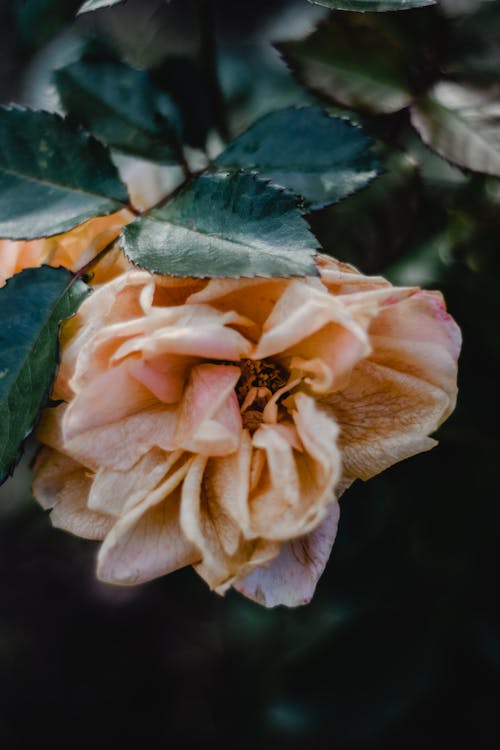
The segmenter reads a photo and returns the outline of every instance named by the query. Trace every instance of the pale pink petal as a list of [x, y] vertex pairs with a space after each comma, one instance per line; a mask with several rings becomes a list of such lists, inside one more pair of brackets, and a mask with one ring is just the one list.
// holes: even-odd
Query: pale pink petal
[[326, 397], [324, 401], [340, 426], [340, 443], [343, 451], [344, 467], [348, 476], [367, 479], [401, 460], [433, 447], [437, 443], [426, 436], [437, 428], [443, 415], [449, 408], [449, 396], [441, 389], [431, 385], [418, 378], [366, 360], [356, 367], [349, 386], [341, 392]]
[[111, 528], [113, 520], [110, 516], [91, 511], [87, 508], [85, 495], [80, 491], [80, 486], [72, 491], [73, 486], [70, 481], [64, 497], [56, 505], [49, 515], [53, 526], [77, 536], [91, 540], [102, 540]]
[[90, 491], [88, 502], [89, 509], [109, 514], [118, 517], [145, 499], [152, 491], [165, 477], [177, 454], [167, 454], [159, 449], [153, 448], [132, 467], [126, 471], [118, 471], [101, 466], [96, 473]]
[[[260, 466], [257, 478], [251, 478], [251, 490], [249, 500], [251, 529], [256, 536], [282, 541], [305, 535], [321, 522], [326, 514], [328, 505], [334, 500], [334, 489], [341, 477], [341, 456], [336, 444], [338, 431], [335, 421], [318, 409], [313, 399], [305, 394], [299, 393], [290, 397], [288, 407], [292, 410], [295, 426], [293, 438], [290, 432], [290, 424], [286, 433], [282, 430], [284, 425], [264, 425], [253, 435], [253, 446], [265, 454], [265, 464]], [[295, 447], [300, 444], [300, 451]]]
[[290, 516], [292, 516], [292, 525], [296, 525], [294, 512], [302, 510], [300, 478], [296, 461], [299, 451], [294, 451], [288, 436], [275, 429], [274, 425], [262, 425], [253, 435], [253, 446], [265, 454], [266, 464], [258, 486], [250, 498], [251, 529], [255, 536], [270, 536], [270, 538], [281, 540], [290, 536]]
[[249, 355], [253, 347], [252, 343], [230, 326], [248, 326], [252, 322], [232, 312], [221, 313], [207, 306], [198, 305], [185, 306], [178, 310], [168, 309], [155, 310], [154, 317], [136, 322], [143, 327], [144, 334], [132, 338], [121, 345], [114, 354], [114, 361], [140, 351], [146, 358], [165, 354], [175, 354], [220, 359], [238, 360]]
[[176, 446], [174, 440], [177, 422], [177, 407], [156, 406], [119, 421], [88, 430], [69, 440], [64, 440], [62, 432], [62, 424], [68, 405], [62, 404], [55, 408], [46, 409], [36, 432], [37, 438], [43, 443], [70, 456], [75, 460], [96, 471], [102, 466], [119, 471], [126, 471], [135, 465], [140, 458], [155, 446], [165, 451], [173, 451]]
[[83, 463], [92, 467], [105, 466], [113, 469], [126, 471], [135, 464], [137, 460], [155, 446], [167, 451], [176, 450], [175, 434], [177, 422], [176, 409], [171, 407], [156, 407], [133, 415], [120, 421], [89, 430], [66, 442], [65, 449], [70, 455]]
[[329, 295], [322, 289], [298, 280], [293, 280], [288, 285], [265, 322], [262, 336], [252, 358], [260, 359], [282, 353], [302, 341], [328, 324], [335, 323], [346, 328], [362, 339], [364, 338], [364, 332], [346, 310], [333, 296]]
[[105, 582], [124, 585], [131, 585], [145, 582], [196, 562], [199, 557], [198, 551], [183, 534], [179, 524], [180, 488], [190, 462], [186, 462], [153, 491], [146, 499], [123, 516], [113, 527], [104, 541], [99, 551], [97, 573], [99, 579]]
[[[90, 382], [93, 378], [119, 363], [121, 356], [116, 356], [116, 352], [131, 339], [137, 339], [145, 334], [151, 334], [161, 325], [168, 325], [179, 316], [173, 310], [159, 310], [155, 308], [150, 310], [147, 317], [140, 315], [127, 320], [102, 326], [97, 332], [90, 331], [88, 337], [83, 341], [74, 363], [74, 371], [70, 381], [70, 385], [74, 392], [78, 392]], [[125, 354], [136, 354], [142, 350], [139, 345]], [[85, 329], [77, 335], [79, 339], [84, 335]], [[145, 286], [142, 291], [149, 290]]]
[[349, 384], [342, 392], [325, 398], [341, 427], [341, 442], [344, 452], [346, 470], [349, 476], [367, 479], [398, 461], [434, 447], [435, 441], [426, 437], [436, 430], [454, 408], [457, 394], [456, 377], [456, 362], [461, 342], [459, 329], [445, 310], [441, 295], [431, 292], [417, 291], [409, 296], [387, 301], [370, 327], [370, 339], [374, 350], [367, 360], [357, 365]]
[[[224, 457], [210, 459], [205, 478], [204, 493], [208, 503], [212, 500], [211, 507], [218, 505], [220, 515], [224, 514], [234, 522], [232, 526], [226, 522], [228, 533], [221, 533], [222, 544], [227, 554], [232, 555], [236, 553], [239, 542], [239, 534], [235, 535], [232, 527], [236, 526], [246, 538], [254, 538], [250, 526], [248, 499], [252, 450], [252, 443], [248, 431], [244, 429], [237, 452]], [[209, 495], [206, 494], [209, 487]]]
[[55, 397], [67, 398], [77, 389], [88, 382], [94, 372], [91, 366], [96, 336], [100, 335], [104, 327], [130, 319], [144, 314], [141, 304], [141, 293], [145, 287], [149, 287], [151, 297], [155, 288], [152, 278], [147, 272], [134, 270], [123, 274], [92, 291], [80, 307], [77, 314], [63, 324], [61, 331], [61, 342], [64, 353], [55, 383]]
[[[302, 375], [314, 391], [326, 392], [340, 388], [346, 382], [355, 363], [370, 352], [366, 330], [369, 320], [365, 313], [358, 319], [323, 288], [295, 280], [289, 284], [264, 325], [263, 333], [251, 358], [258, 359], [277, 355], [293, 369], [292, 375]], [[373, 315], [378, 308], [372, 304], [371, 309]]]
[[87, 508], [87, 502], [92, 481], [92, 475], [82, 466], [69, 458], [50, 449], [44, 449], [38, 458], [35, 477], [32, 488], [33, 495], [44, 508], [52, 510], [50, 515], [53, 526], [84, 538], [102, 540], [111, 527], [113, 522], [109, 515], [92, 511]]
[[171, 355], [147, 360], [132, 360], [129, 364], [129, 371], [132, 376], [152, 392], [156, 398], [164, 403], [169, 404], [178, 402], [182, 397], [189, 367], [193, 365], [193, 358]]
[[249, 575], [233, 584], [234, 588], [247, 597], [266, 607], [274, 607], [278, 605], [294, 607], [306, 604], [312, 599], [317, 583], [329, 558], [336, 535], [339, 515], [339, 504], [335, 502], [329, 506], [327, 516], [318, 527], [305, 537], [283, 543], [278, 556], [269, 563], [267, 567], [259, 567]]
[[456, 392], [456, 366], [462, 342], [460, 330], [454, 320], [447, 312], [441, 294], [436, 292], [419, 291], [397, 304], [384, 308], [373, 322], [370, 331], [370, 337], [374, 344], [373, 358], [382, 363], [417, 375], [452, 392]]
[[97, 376], [73, 398], [66, 411], [63, 423], [63, 431], [65, 440], [69, 441], [83, 432], [118, 421], [149, 408], [156, 403], [156, 399], [149, 389], [130, 376], [128, 363], [126, 362]]
[[352, 293], [357, 293], [363, 290], [374, 290], [383, 287], [393, 288], [387, 280], [382, 277], [376, 276], [366, 276], [353, 266], [349, 264], [341, 262], [329, 256], [321, 255], [317, 255], [317, 264], [321, 280], [330, 293], [337, 295], [344, 295]]
[[[225, 459], [209, 459], [199, 456], [194, 458], [182, 489], [181, 514], [181, 526], [184, 533], [199, 551], [200, 560], [195, 566], [196, 570], [209, 586], [220, 594], [224, 594], [235, 580], [258, 566], [269, 562], [279, 552], [279, 544], [260, 539], [248, 540], [243, 539], [240, 528], [227, 508], [227, 502], [220, 503], [220, 493], [230, 492], [229, 478], [227, 474], [229, 467]], [[244, 459], [240, 470], [244, 474], [248, 467]], [[245, 481], [245, 477], [239, 477]]]
[[301, 374], [314, 392], [319, 394], [341, 390], [349, 381], [352, 370], [358, 361], [369, 354], [374, 342], [366, 334], [373, 320], [377, 318], [382, 308], [388, 305], [393, 305], [415, 293], [415, 288], [395, 288], [388, 285], [376, 289], [362, 290], [356, 293], [336, 296], [336, 300], [353, 319], [358, 326], [357, 333], [351, 328], [333, 323], [325, 326], [284, 353], [292, 358], [290, 364], [293, 373]]
[[286, 287], [290, 282], [284, 279], [270, 279], [253, 278], [251, 279], [210, 279], [204, 288], [189, 297], [187, 301], [191, 304], [208, 304], [221, 311], [236, 311], [241, 315], [255, 322], [258, 326], [262, 326]]
[[81, 305], [78, 312], [78, 317], [83, 325], [88, 325], [95, 331], [99, 330], [102, 324], [116, 323], [136, 315], [140, 315], [143, 311], [140, 302], [142, 289], [149, 286], [154, 292], [154, 279], [147, 271], [133, 270], [121, 275], [101, 286], [94, 289], [91, 294]]
[[183, 485], [181, 502], [180, 521], [182, 531], [199, 552], [203, 567], [199, 572], [212, 589], [224, 585], [229, 586], [234, 578], [234, 574], [231, 570], [229, 563], [229, 557], [224, 551], [220, 541], [217, 528], [213, 518], [206, 506], [210, 499], [205, 498], [202, 488], [202, 483], [208, 459], [202, 456], [197, 456], [193, 460]]
[[414, 295], [420, 289], [417, 287], [395, 287], [388, 284], [373, 289], [360, 285], [359, 290], [350, 292], [345, 294], [337, 294], [336, 298], [350, 310], [348, 311], [358, 319], [362, 316], [364, 310], [368, 310], [368, 323], [381, 308], [397, 304]]
[[355, 335], [352, 331], [336, 324], [330, 324], [286, 352], [285, 355], [291, 357], [290, 366], [293, 375], [298, 373], [303, 375], [305, 381], [315, 393], [325, 393], [341, 389], [349, 380], [353, 368], [357, 362], [369, 353], [370, 348], [366, 334]]
[[149, 306], [155, 289], [152, 284], [139, 289], [132, 287], [128, 290], [137, 297], [136, 303], [142, 302], [143, 310], [130, 305], [128, 319], [120, 319], [115, 322], [101, 321], [98, 329], [90, 325], [84, 326], [70, 343], [73, 372], [69, 382], [73, 391], [78, 392], [89, 380], [126, 357], [139, 354], [148, 359], [176, 355], [203, 357], [214, 359], [237, 359], [250, 353], [253, 344], [230, 326], [237, 326], [244, 329], [251, 325], [250, 321], [232, 312], [223, 313], [203, 305], [188, 305], [162, 308]]
[[242, 372], [238, 367], [232, 366], [204, 364], [193, 368], [179, 411], [178, 428], [175, 444], [187, 450], [204, 455], [220, 456], [236, 451], [239, 445], [242, 429], [242, 422], [238, 402], [234, 389]]

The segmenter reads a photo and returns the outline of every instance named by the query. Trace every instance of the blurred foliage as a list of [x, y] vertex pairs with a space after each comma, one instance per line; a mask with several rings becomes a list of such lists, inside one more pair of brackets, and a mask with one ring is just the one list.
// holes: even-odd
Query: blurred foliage
[[[497, 612], [498, 530], [500, 523], [496, 463], [499, 450], [500, 298], [500, 179], [453, 166], [422, 144], [405, 108], [363, 107], [345, 99], [349, 80], [327, 97], [318, 84], [304, 90], [268, 42], [305, 44], [321, 16], [306, 0], [240, 3], [216, 2], [219, 64], [230, 132], [235, 135], [267, 111], [289, 104], [326, 101], [332, 112], [351, 115], [375, 137], [386, 173], [349, 200], [312, 215], [310, 223], [328, 252], [369, 272], [387, 274], [394, 282], [441, 289], [464, 334], [457, 410], [438, 433], [440, 445], [431, 452], [403, 462], [367, 483], [357, 482], [342, 498], [339, 534], [329, 563], [311, 605], [298, 610], [264, 610], [232, 592], [220, 600], [188, 569], [138, 588], [122, 589], [98, 584], [93, 577], [95, 546], [53, 530], [47, 517], [29, 498], [29, 472], [26, 466], [0, 490], [0, 740], [8, 750], [23, 749], [35, 741], [80, 748], [102, 743], [192, 747], [211, 741], [238, 747], [304, 748], [330, 746], [340, 750], [407, 750], [468, 744], [475, 750], [499, 745], [497, 710], [500, 697], [500, 626]], [[186, 107], [196, 112], [195, 82], [204, 76], [194, 2], [129, 2], [112, 9], [83, 15], [69, 25], [56, 11], [67, 3], [46, 1], [47, 14], [56, 13], [52, 28], [34, 41], [31, 19], [41, 2], [2, 4], [2, 33], [6, 40], [0, 72], [3, 100], [51, 100], [51, 69], [76, 60], [75, 48], [90, 36], [110, 41], [123, 63], [155, 67], [155, 84], [186, 98]], [[500, 5], [496, 0], [443, 0], [441, 5], [397, 14], [329, 14], [326, 22], [370, 31], [372, 57], [352, 44], [351, 61], [336, 47], [336, 74], [360, 66], [376, 80], [380, 70], [391, 66], [395, 50], [405, 58], [405, 77], [413, 97], [423, 96], [443, 76], [452, 83], [489, 89], [498, 81]], [[193, 147], [220, 150], [220, 137], [213, 128], [214, 112], [203, 102], [190, 140]], [[376, 40], [390, 38], [380, 59]]]

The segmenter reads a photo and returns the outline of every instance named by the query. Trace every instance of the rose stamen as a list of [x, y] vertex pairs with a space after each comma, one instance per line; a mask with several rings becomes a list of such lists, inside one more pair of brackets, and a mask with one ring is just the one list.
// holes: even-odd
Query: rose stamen
[[288, 373], [282, 365], [272, 360], [255, 360], [245, 359], [237, 363], [241, 369], [241, 376], [236, 386], [236, 392], [241, 409], [244, 427], [253, 431], [263, 422], [263, 413], [267, 404], [275, 393], [284, 387], [288, 379]]

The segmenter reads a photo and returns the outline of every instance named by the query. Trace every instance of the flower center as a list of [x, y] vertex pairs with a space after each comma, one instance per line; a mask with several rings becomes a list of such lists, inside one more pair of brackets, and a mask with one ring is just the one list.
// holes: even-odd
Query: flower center
[[264, 408], [272, 396], [279, 390], [285, 386], [288, 380], [288, 373], [284, 367], [276, 361], [269, 359], [254, 361], [247, 358], [237, 363], [241, 370], [241, 375], [236, 386], [236, 393], [241, 409], [244, 427], [251, 430], [256, 429], [262, 421]]

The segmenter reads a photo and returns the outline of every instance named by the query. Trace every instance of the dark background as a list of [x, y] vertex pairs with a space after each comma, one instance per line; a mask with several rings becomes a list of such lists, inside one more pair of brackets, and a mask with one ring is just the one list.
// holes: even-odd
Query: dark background
[[[0, 492], [0, 744], [7, 750], [48, 744], [53, 747], [132, 746], [190, 747], [211, 740], [236, 747], [332, 747], [341, 750], [447, 747], [463, 742], [475, 749], [499, 747], [500, 669], [500, 628], [497, 614], [500, 510], [497, 483], [499, 460], [499, 211], [491, 196], [499, 182], [476, 176], [461, 180], [431, 179], [424, 163], [415, 191], [401, 205], [379, 204], [370, 220], [365, 215], [366, 195], [351, 200], [349, 211], [360, 214], [354, 226], [334, 208], [315, 220], [327, 239], [333, 225], [336, 257], [357, 263], [362, 271], [387, 273], [391, 279], [441, 289], [464, 334], [457, 411], [438, 432], [439, 447], [402, 463], [367, 483], [357, 482], [341, 499], [341, 522], [334, 551], [312, 602], [305, 608], [264, 610], [231, 591], [224, 599], [210, 592], [191, 568], [131, 590], [104, 585], [94, 579], [95, 546], [52, 529], [49, 518], [29, 496], [29, 468], [25, 464]], [[111, 39], [126, 59], [137, 64], [158, 65], [169, 55], [197, 55], [196, 3], [134, 3], [73, 20], [74, 2], [31, 0], [0, 4], [0, 99], [44, 104], [50, 72], [88, 35]], [[221, 73], [233, 132], [267, 109], [311, 99], [294, 82], [268, 40], [303, 34], [324, 12], [303, 2], [217, 2]], [[207, 103], [199, 108], [199, 118], [212, 118]], [[192, 84], [178, 76], [188, 93]]]

